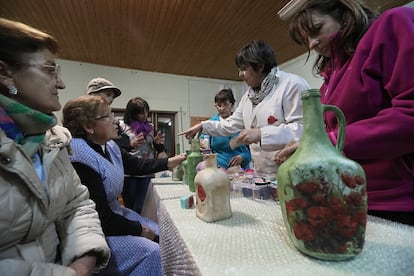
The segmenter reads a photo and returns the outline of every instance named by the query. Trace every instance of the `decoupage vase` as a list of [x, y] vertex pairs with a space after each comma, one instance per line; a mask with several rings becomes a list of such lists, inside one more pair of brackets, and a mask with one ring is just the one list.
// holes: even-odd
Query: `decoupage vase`
[[[360, 253], [364, 245], [367, 214], [367, 201], [365, 173], [359, 164], [345, 157], [342, 153], [345, 134], [345, 119], [343, 113], [335, 106], [321, 104], [319, 90], [312, 89], [302, 92], [304, 129], [301, 142], [294, 154], [280, 166], [277, 173], [278, 192], [285, 226], [290, 239], [301, 252], [316, 258], [336, 261], [349, 259]], [[325, 130], [323, 116], [324, 111], [334, 112], [337, 118], [339, 127], [337, 143], [334, 147]]]
[[[182, 162], [181, 164], [175, 167], [172, 172], [172, 180], [177, 181], [183, 181], [183, 167]], [[177, 144], [176, 147], [176, 153], [177, 155], [180, 154], [180, 144]]]
[[194, 181], [196, 188], [196, 215], [205, 222], [212, 222], [228, 218], [232, 216], [230, 204], [230, 188], [229, 179], [227, 175], [224, 171], [217, 168], [216, 154], [205, 154], [206, 168], [197, 173]]
[[191, 152], [187, 157], [187, 169], [186, 171], [187, 175], [187, 179], [186, 179], [189, 186], [189, 190], [192, 192], [196, 192], [195, 188], [194, 179], [197, 173], [196, 166], [197, 168], [198, 163], [202, 161], [203, 157], [200, 150], [200, 142], [197, 136], [191, 140]]
[[[183, 174], [183, 184], [188, 185], [188, 173], [187, 158], [182, 162]], [[191, 152], [191, 150], [186, 150], [186, 156], [188, 157]]]

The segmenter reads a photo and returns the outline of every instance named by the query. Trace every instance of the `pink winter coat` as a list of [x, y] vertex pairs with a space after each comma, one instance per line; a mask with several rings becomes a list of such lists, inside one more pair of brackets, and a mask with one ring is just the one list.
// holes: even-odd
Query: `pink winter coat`
[[[414, 212], [414, 61], [414, 8], [395, 8], [384, 13], [374, 22], [360, 41], [353, 56], [347, 57], [338, 46], [339, 34], [332, 38], [331, 48], [332, 52], [332, 70], [325, 72], [325, 82], [321, 88], [322, 103], [336, 105], [344, 112], [347, 124], [344, 153], [350, 158], [360, 163], [365, 170], [367, 178], [368, 206], [369, 210], [404, 211]], [[325, 117], [328, 132], [334, 143], [337, 136], [337, 123], [333, 114], [326, 112]]]

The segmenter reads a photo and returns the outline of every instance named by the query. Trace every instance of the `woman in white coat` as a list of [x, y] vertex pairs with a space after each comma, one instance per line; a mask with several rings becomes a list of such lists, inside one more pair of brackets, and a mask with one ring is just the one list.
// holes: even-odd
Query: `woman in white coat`
[[236, 64], [239, 69], [239, 76], [245, 81], [249, 88], [242, 98], [235, 112], [225, 120], [219, 121], [204, 121], [179, 134], [189, 139], [200, 131], [206, 134], [217, 136], [227, 136], [240, 131], [240, 135], [234, 140], [234, 145], [249, 144], [252, 156], [254, 169], [256, 173], [273, 179], [277, 171], [277, 165], [274, 160], [274, 156], [288, 143], [292, 141], [298, 141], [301, 137], [303, 127], [302, 114], [301, 92], [309, 88], [307, 82], [299, 76], [278, 70], [275, 54], [271, 47], [263, 41], [255, 40], [244, 46], [236, 56]]

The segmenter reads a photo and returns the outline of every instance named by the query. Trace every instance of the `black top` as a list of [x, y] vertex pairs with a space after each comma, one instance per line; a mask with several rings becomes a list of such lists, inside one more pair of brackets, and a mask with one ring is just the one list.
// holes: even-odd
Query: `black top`
[[[97, 211], [101, 222], [103, 231], [106, 236], [111, 236], [130, 235], [141, 236], [142, 228], [140, 223], [136, 221], [132, 221], [124, 217], [113, 212], [110, 208], [106, 195], [101, 175], [90, 167], [82, 163], [76, 162], [71, 162], [80, 178], [82, 183], [87, 186], [90, 194], [90, 198], [95, 202]], [[145, 175], [168, 169], [168, 158], [158, 159], [146, 160], [132, 156], [121, 148], [122, 157], [124, 168], [124, 173], [132, 175]], [[111, 161], [109, 154], [103, 151], [101, 146], [88, 141], [87, 140], [88, 145], [105, 158]]]
[[[134, 148], [130, 146], [130, 140], [129, 136], [125, 133], [121, 133], [118, 138], [113, 140], [113, 141], [117, 143], [120, 148], [125, 150], [129, 152], [133, 150]], [[156, 152], [159, 153], [163, 152], [165, 151], [165, 147], [164, 144], [156, 144], [153, 140], [153, 146]]]

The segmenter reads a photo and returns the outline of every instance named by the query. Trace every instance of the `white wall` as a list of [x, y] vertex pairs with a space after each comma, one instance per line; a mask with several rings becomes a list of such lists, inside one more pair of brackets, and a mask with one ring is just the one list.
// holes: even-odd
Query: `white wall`
[[[57, 62], [61, 64], [63, 78], [66, 88], [60, 92], [60, 99], [62, 106], [69, 100], [79, 96], [85, 94], [87, 84], [92, 78], [99, 77], [107, 78], [122, 90], [122, 95], [114, 100], [112, 107], [124, 109], [129, 99], [138, 96], [142, 97], [148, 101], [152, 110], [177, 112], [175, 118], [176, 124], [175, 128], [177, 132], [187, 129], [190, 125], [190, 116], [211, 116], [217, 113], [214, 104], [214, 97], [218, 90], [224, 87], [228, 87], [233, 89], [236, 99], [236, 106], [245, 90], [244, 82], [238, 81], [234, 81], [194, 77], [157, 73], [99, 65], [87, 63], [83, 63], [59, 59]], [[312, 88], [319, 88], [322, 80], [315, 77], [311, 74], [312, 60], [305, 63], [307, 53], [286, 63], [279, 65], [282, 70], [298, 74], [307, 80]], [[189, 146], [185, 139], [176, 139], [181, 145], [181, 149], [188, 149]], [[57, 112], [58, 119], [61, 119], [61, 112]]]
[[414, 1], [410, 2], [403, 6], [414, 8]]
[[313, 64], [317, 54], [312, 53], [307, 61], [308, 54], [306, 53], [296, 58], [289, 61], [280, 65], [280, 69], [289, 72], [294, 73], [304, 78], [309, 84], [311, 88], [315, 88], [319, 89], [323, 81], [321, 77], [313, 75], [312, 70]]
[[[59, 95], [62, 106], [69, 100], [82, 95], [86, 93], [86, 86], [91, 79], [99, 76], [106, 78], [114, 83], [122, 92], [121, 96], [114, 100], [112, 107], [124, 109], [129, 99], [138, 96], [142, 97], [147, 100], [152, 110], [177, 112], [175, 118], [176, 124], [175, 128], [177, 132], [190, 128], [190, 116], [211, 116], [217, 113], [214, 104], [214, 97], [218, 90], [225, 86], [233, 89], [237, 101], [240, 100], [242, 93], [242, 82], [238, 81], [220, 80], [216, 79], [200, 78], [157, 73], [91, 64], [58, 59], [57, 62], [62, 66], [62, 77], [66, 87]], [[178, 139], [182, 149], [188, 149], [189, 145], [182, 139]], [[61, 111], [55, 114], [61, 119]]]

